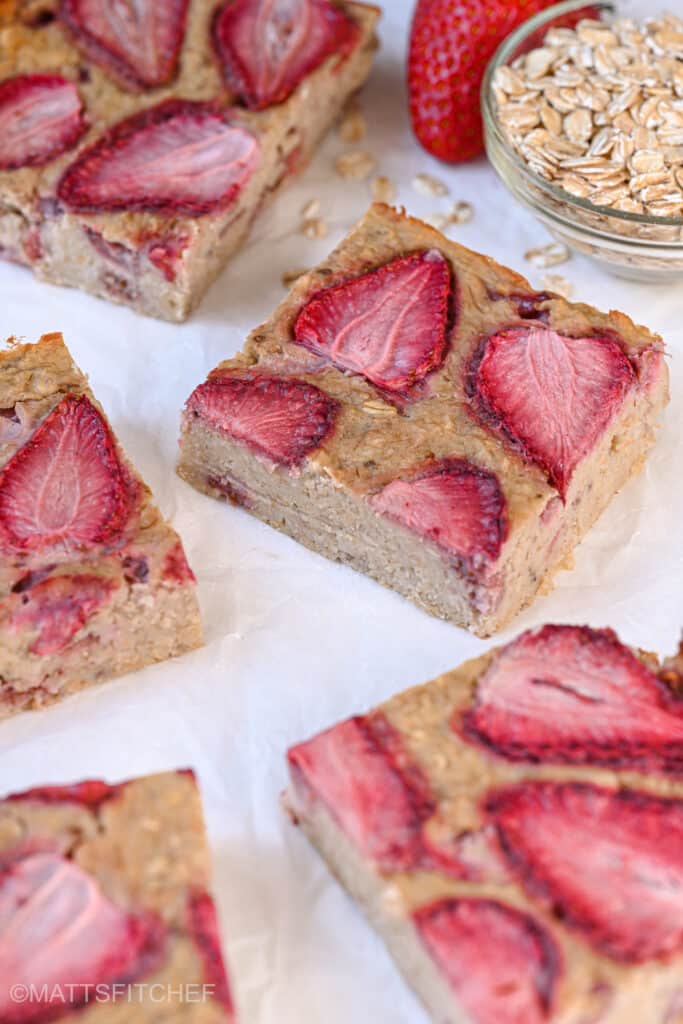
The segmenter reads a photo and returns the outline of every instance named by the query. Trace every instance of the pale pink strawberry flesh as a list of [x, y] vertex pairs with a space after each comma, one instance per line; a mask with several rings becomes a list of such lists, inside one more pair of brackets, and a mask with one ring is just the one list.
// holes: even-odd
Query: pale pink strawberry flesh
[[496, 477], [491, 473], [458, 459], [450, 459], [412, 479], [396, 479], [371, 498], [370, 503], [375, 511], [392, 519], [434, 544], [475, 571], [498, 559], [508, 529], [506, 501]]
[[513, 874], [518, 878], [531, 897], [536, 898], [598, 952], [616, 960], [633, 964], [680, 954], [683, 949], [683, 801], [667, 800], [629, 790], [613, 791], [597, 786], [575, 783], [528, 782], [489, 794], [484, 808], [498, 829], [501, 849]]
[[163, 5], [153, 0], [141, 0], [105, 3], [100, 0], [62, 0], [60, 14], [84, 52], [109, 72], [128, 83], [139, 88], [154, 88], [168, 83], [175, 77], [179, 55], [184, 36], [186, 17], [189, 0], [164, 0]]
[[221, 948], [218, 919], [214, 902], [210, 894], [204, 890], [192, 890], [188, 902], [188, 929], [202, 959], [204, 970], [204, 982], [212, 999], [222, 1004], [228, 1011], [232, 1011], [233, 1006], [230, 988]]
[[160, 214], [198, 216], [227, 208], [233, 203], [258, 164], [260, 154], [258, 141], [246, 128], [229, 122], [210, 105], [180, 100], [168, 100], [134, 115], [112, 127], [98, 140], [83, 151], [67, 169], [58, 186], [58, 196], [71, 210], [104, 211], [123, 209], [155, 211]]
[[57, 75], [34, 74], [18, 76], [0, 83], [0, 169], [6, 170], [29, 166], [42, 166], [74, 145], [86, 129], [81, 98], [74, 83]]
[[461, 857], [461, 849], [455, 836], [452, 842], [436, 842], [426, 827], [437, 808], [426, 777], [405, 749], [401, 736], [381, 713], [374, 713], [368, 716], [352, 718], [291, 749], [288, 758], [295, 790], [303, 786], [305, 791], [323, 804], [349, 839], [363, 855], [371, 859], [384, 871], [400, 871], [421, 868], [440, 871], [458, 878], [468, 877], [473, 873]]
[[524, 457], [538, 465], [564, 498], [578, 464], [592, 451], [636, 381], [635, 371], [617, 342], [609, 337], [567, 337], [541, 324], [506, 329], [487, 339], [476, 354], [468, 386], [477, 412], [482, 422], [507, 439]]
[[[81, 869], [77, 864], [54, 852], [39, 851], [22, 854], [0, 872], [0, 1019], [7, 1022], [53, 1020], [70, 1014], [75, 1007], [84, 1004], [92, 987], [137, 979], [158, 962], [164, 951], [165, 929], [157, 917], [150, 914], [134, 915], [119, 908], [104, 895], [96, 880]], [[30, 986], [35, 994], [45, 988], [45, 996], [20, 1003], [11, 999], [12, 985]]]
[[605, 765], [622, 768], [679, 773], [683, 771], [683, 704], [611, 631], [575, 626], [545, 626], [539, 631], [527, 632], [498, 652], [477, 684], [475, 703], [462, 720], [454, 720], [454, 728], [503, 757], [514, 761]]
[[119, 459], [111, 432], [98, 410], [86, 398], [68, 395], [52, 410], [27, 443], [14, 454], [0, 472], [0, 546], [16, 551], [34, 551], [59, 545], [68, 549], [85, 548], [114, 542], [121, 534], [131, 513], [135, 497], [135, 487]]
[[299, 464], [322, 444], [333, 429], [339, 408], [337, 403], [325, 393], [312, 385], [300, 380], [261, 374], [230, 375], [218, 373], [197, 388], [187, 402], [188, 415], [199, 417], [202, 421], [278, 464], [291, 467]]
[[44, 656], [59, 653], [67, 647], [76, 635], [87, 623], [94, 613], [109, 601], [115, 588], [115, 582], [94, 575], [83, 574], [55, 576], [39, 583], [22, 595], [22, 604], [12, 616], [10, 623], [12, 629], [20, 631], [28, 629], [36, 634], [30, 646], [31, 653]]
[[452, 287], [450, 265], [438, 251], [422, 251], [395, 260], [359, 277], [344, 281], [314, 294], [299, 313], [294, 330], [295, 341], [340, 369], [361, 375], [379, 388], [392, 392], [405, 393], [442, 365], [446, 353], [448, 320]]
[[229, 0], [216, 13], [213, 28], [214, 43], [226, 82], [246, 105], [253, 109], [260, 109], [285, 101], [303, 79], [331, 55], [344, 56], [350, 52], [360, 38], [359, 28], [343, 11], [329, 0]]
[[424, 944], [456, 996], [457, 1001], [475, 1024], [539, 1024], [550, 1019], [557, 979], [560, 971], [560, 955], [551, 936], [531, 916], [492, 900], [450, 898], [420, 908], [412, 917]]

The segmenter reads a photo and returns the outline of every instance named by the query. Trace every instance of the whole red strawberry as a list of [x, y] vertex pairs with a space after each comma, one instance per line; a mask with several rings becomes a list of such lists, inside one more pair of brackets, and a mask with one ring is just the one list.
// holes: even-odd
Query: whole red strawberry
[[553, 0], [418, 0], [411, 30], [408, 66], [408, 81], [411, 117], [415, 134], [425, 149], [440, 159], [450, 162], [461, 162], [477, 156], [484, 148], [480, 106], [480, 89], [486, 67], [499, 45], [514, 28], [539, 11], [552, 5]]

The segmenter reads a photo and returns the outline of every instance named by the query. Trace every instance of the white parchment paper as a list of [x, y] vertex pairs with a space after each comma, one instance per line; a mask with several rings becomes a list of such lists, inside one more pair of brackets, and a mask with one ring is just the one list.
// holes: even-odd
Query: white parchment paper
[[[174, 475], [179, 411], [190, 391], [219, 360], [238, 351], [246, 335], [282, 299], [281, 272], [315, 264], [365, 211], [370, 197], [367, 183], [342, 182], [330, 168], [343, 143], [331, 136], [304, 177], [284, 192], [258, 223], [250, 242], [217, 282], [199, 311], [183, 326], [157, 323], [90, 297], [36, 282], [22, 268], [0, 265], [1, 333], [33, 338], [60, 329], [110, 417], [120, 439], [181, 534], [199, 582], [207, 642], [203, 650], [87, 692], [45, 712], [23, 715], [0, 725], [0, 790], [100, 776], [113, 780], [191, 764], [200, 777], [215, 865], [215, 885], [233, 984], [242, 1020], [255, 1024], [423, 1024], [425, 1017], [370, 929], [278, 806], [285, 779], [284, 753], [289, 744], [485, 650], [488, 644], [429, 616], [349, 569], [328, 563], [237, 510], [197, 494]], [[614, 626], [626, 642], [666, 653], [674, 652], [683, 623], [683, 447], [683, 293], [681, 285], [648, 286], [622, 282], [576, 257], [556, 270], [572, 280], [575, 298], [606, 308], [619, 308], [663, 335], [669, 347], [673, 401], [645, 472], [625, 488], [577, 552], [575, 571], [560, 573], [554, 593], [537, 601], [500, 639], [547, 620]], [[447, 180], [454, 199], [468, 199], [477, 209], [472, 223], [452, 230], [452, 237], [522, 271], [539, 287], [542, 273], [524, 264], [524, 251], [549, 240], [543, 228], [513, 202], [485, 162], [445, 169], [421, 153], [408, 128], [404, 96], [404, 52], [411, 1], [388, 0], [382, 26], [383, 49], [362, 101], [371, 127], [365, 146], [377, 155], [381, 170], [399, 185], [399, 201], [416, 215], [438, 211], [446, 201], [427, 199], [410, 188], [414, 173], [426, 170]], [[312, 243], [297, 233], [300, 209], [317, 196], [332, 229], [328, 239]], [[681, 0], [668, 5], [683, 14]]]

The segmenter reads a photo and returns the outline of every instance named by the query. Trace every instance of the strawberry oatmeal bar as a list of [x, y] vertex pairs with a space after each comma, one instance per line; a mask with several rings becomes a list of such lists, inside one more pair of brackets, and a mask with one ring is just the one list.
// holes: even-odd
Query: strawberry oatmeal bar
[[82, 373], [75, 366], [60, 334], [50, 334], [34, 345], [11, 346], [0, 353], [0, 717], [28, 707], [39, 707], [83, 687], [192, 649], [202, 642], [194, 579], [178, 536], [154, 506], [150, 492], [124, 456]]
[[357, 568], [439, 616], [486, 636], [500, 628], [544, 587], [627, 479], [641, 467], [653, 440], [656, 421], [669, 396], [662, 341], [619, 313], [604, 314], [549, 293], [535, 293], [523, 277], [449, 241], [430, 227], [378, 204], [323, 265], [301, 279], [271, 319], [251, 335], [242, 354], [218, 367], [190, 396], [184, 415], [179, 473], [207, 494], [226, 497], [316, 551]]
[[343, 722], [289, 751], [291, 784], [285, 800], [293, 816], [381, 934], [406, 977], [439, 1024], [680, 1024], [683, 1016], [683, 657], [661, 666], [655, 656], [625, 647], [610, 629], [550, 625], [529, 632], [454, 671], [396, 697], [366, 715]]
[[130, 305], [140, 313], [179, 322], [185, 318], [246, 236], [256, 214], [284, 180], [302, 168], [350, 95], [362, 85], [371, 67], [379, 9], [343, 0], [146, 0], [133, 4], [93, 0], [4, 0], [0, 4], [0, 255], [31, 267], [39, 277]]
[[136, 779], [113, 786], [100, 781], [34, 789], [0, 800], [0, 1016], [3, 1024], [38, 1024], [57, 1021], [108, 1024], [228, 1024], [235, 1018], [222, 954], [217, 916], [210, 890], [211, 868], [200, 797], [192, 771], [185, 770]]

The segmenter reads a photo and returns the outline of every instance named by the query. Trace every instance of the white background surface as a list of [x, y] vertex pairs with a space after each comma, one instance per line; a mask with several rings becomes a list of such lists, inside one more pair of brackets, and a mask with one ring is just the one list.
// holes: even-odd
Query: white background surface
[[[304, 178], [284, 192], [257, 225], [251, 241], [218, 281], [192, 321], [182, 326], [157, 323], [79, 293], [37, 283], [23, 269], [0, 265], [1, 333], [33, 338], [61, 328], [125, 447], [180, 532], [198, 578], [207, 639], [204, 650], [98, 688], [41, 713], [25, 714], [0, 725], [0, 785], [3, 791], [100, 775], [110, 780], [191, 764], [199, 773], [215, 864], [216, 892], [240, 1019], [251, 1024], [421, 1024], [426, 1020], [373, 933], [278, 807], [285, 780], [284, 753], [288, 745], [487, 649], [487, 644], [434, 619], [351, 570], [328, 563], [237, 510], [197, 494], [174, 476], [179, 410], [191, 390], [217, 362], [239, 350], [245, 336], [283, 297], [280, 272], [320, 260], [364, 211], [370, 198], [367, 183], [341, 182], [330, 170], [341, 141], [331, 136]], [[500, 639], [547, 620], [614, 626], [626, 642], [671, 654], [683, 625], [681, 582], [683, 554], [683, 456], [679, 440], [683, 425], [683, 285], [643, 286], [620, 282], [577, 257], [557, 270], [574, 281], [576, 298], [606, 308], [619, 308], [663, 335], [669, 347], [673, 401], [646, 473], [628, 485], [577, 552], [576, 571], [560, 573], [554, 594], [537, 601]], [[411, 0], [388, 0], [382, 25], [383, 49], [362, 100], [371, 128], [367, 145], [380, 159], [381, 171], [400, 184], [399, 200], [415, 215], [437, 211], [444, 201], [424, 199], [409, 187], [415, 173], [426, 169], [448, 181], [454, 199], [469, 199], [477, 209], [472, 223], [452, 230], [453, 237], [523, 271], [539, 287], [541, 272], [524, 265], [524, 250], [548, 240], [543, 228], [513, 203], [484, 161], [451, 170], [429, 160], [412, 140], [405, 110], [402, 67]], [[329, 239], [312, 243], [296, 233], [300, 208], [318, 196], [332, 227]], [[681, 0], [668, 5], [683, 14]]]

